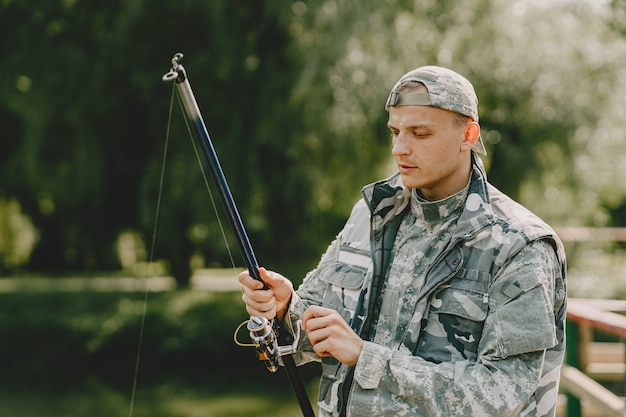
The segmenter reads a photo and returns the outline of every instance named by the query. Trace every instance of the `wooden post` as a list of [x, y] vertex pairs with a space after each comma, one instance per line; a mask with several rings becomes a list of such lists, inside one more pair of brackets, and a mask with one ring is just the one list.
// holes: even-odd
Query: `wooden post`
[[[624, 396], [626, 396], [626, 372], [624, 372], [623, 393], [622, 391], [622, 394]], [[626, 339], [622, 338], [622, 341], [625, 345], [625, 364], [626, 362]]]
[[[579, 325], [571, 320], [567, 320], [566, 325], [566, 363], [580, 370], [580, 338]], [[570, 392], [566, 392], [567, 403], [566, 412], [566, 417], [582, 417], [582, 409], [580, 399], [575, 396]]]

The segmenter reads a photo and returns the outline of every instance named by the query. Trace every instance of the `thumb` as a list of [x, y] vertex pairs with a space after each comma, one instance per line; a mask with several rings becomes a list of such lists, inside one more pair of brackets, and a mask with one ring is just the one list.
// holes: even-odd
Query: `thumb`
[[281, 281], [282, 276], [279, 274], [272, 271], [270, 271], [263, 267], [259, 267], [259, 272], [260, 276], [263, 281], [268, 287], [272, 287], [280, 283]]

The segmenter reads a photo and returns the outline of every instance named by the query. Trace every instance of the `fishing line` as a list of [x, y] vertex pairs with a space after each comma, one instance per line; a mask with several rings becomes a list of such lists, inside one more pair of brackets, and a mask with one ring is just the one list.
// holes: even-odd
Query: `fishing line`
[[[236, 267], [232, 252], [230, 248], [220, 215], [212, 192], [207, 177], [193, 134], [187, 117], [183, 117], [196, 157], [203, 179], [205, 186], [210, 197], [211, 203], [216, 216], [220, 231], [228, 253], [232, 267], [235, 271]], [[185, 116], [185, 113], [183, 103], [179, 96], [179, 103], [183, 116]]]
[[[172, 83], [172, 92], [168, 114], [164, 150], [162, 159], [154, 222], [152, 233], [149, 257], [150, 272], [147, 276], [153, 276], [153, 264], [159, 216], [161, 207], [166, 167], [167, 156], [169, 145], [175, 90], [175, 85]], [[212, 206], [216, 216], [220, 231], [226, 247], [231, 264], [233, 269], [237, 269], [235, 263], [232, 251], [228, 242], [226, 234], [204, 167], [187, 118], [183, 117], [194, 151], [202, 176], [205, 187], [209, 195]], [[136, 395], [143, 338], [145, 331], [145, 319], [147, 314], [148, 294], [148, 288], [147, 285], [144, 293], [143, 308], [140, 324], [140, 329], [131, 395], [129, 417], [133, 416]], [[184, 111], [183, 104], [179, 96], [178, 98], [178, 100], [184, 117]]]
[[[156, 239], [158, 226], [158, 222], [161, 206], [167, 157], [168, 152], [173, 106], [175, 92], [175, 88], [173, 85], [170, 101], [166, 131], [164, 148], [161, 166], [159, 184], [156, 203], [155, 218], [153, 226], [148, 264], [149, 268], [148, 277], [154, 276], [153, 265]], [[141, 354], [145, 325], [145, 319], [147, 314], [148, 296], [148, 285], [146, 285], [144, 295], [139, 335], [132, 387], [130, 404], [129, 417], [133, 416], [137, 385], [138, 379]]]

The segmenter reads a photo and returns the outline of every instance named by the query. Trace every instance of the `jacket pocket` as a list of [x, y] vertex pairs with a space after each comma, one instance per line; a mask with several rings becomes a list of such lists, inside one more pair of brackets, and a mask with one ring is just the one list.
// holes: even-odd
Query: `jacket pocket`
[[344, 384], [348, 376], [352, 369], [342, 364], [333, 357], [324, 357], [322, 360], [322, 374], [320, 380], [318, 398], [318, 407], [330, 415], [337, 415], [344, 405], [343, 392], [344, 388]]
[[558, 344], [555, 319], [554, 313], [552, 309], [553, 303], [548, 294], [548, 290], [541, 284], [533, 271], [523, 271], [518, 274], [514, 282], [504, 286], [499, 294], [496, 292], [497, 308], [494, 315], [494, 320], [497, 330], [503, 357], [551, 348]]
[[348, 324], [353, 316], [358, 302], [360, 293], [364, 283], [367, 271], [363, 269], [341, 263], [336, 263], [333, 267], [327, 268], [324, 274], [320, 277], [326, 284], [326, 288], [321, 305], [337, 310]]
[[451, 346], [464, 359], [475, 359], [477, 355], [478, 344], [482, 336], [484, 325], [489, 309], [488, 283], [482, 280], [470, 280], [456, 277], [433, 295], [430, 300], [430, 312], [424, 332], [424, 341], [420, 349], [425, 352], [432, 352], [431, 360], [436, 362], [452, 360], [454, 355], [450, 350]]
[[457, 316], [475, 322], [482, 322], [487, 318], [489, 297], [487, 283], [479, 281], [472, 281], [464, 279], [455, 279], [435, 293], [431, 300], [431, 311], [443, 314], [447, 314]]

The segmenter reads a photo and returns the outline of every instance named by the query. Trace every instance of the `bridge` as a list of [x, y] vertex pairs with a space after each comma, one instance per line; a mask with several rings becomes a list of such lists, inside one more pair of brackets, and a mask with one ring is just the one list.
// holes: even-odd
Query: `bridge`
[[[626, 317], [626, 300], [570, 298], [568, 302], [566, 353], [566, 360], [561, 372], [560, 389], [561, 393], [558, 411], [558, 417], [626, 417], [626, 404], [624, 400], [626, 393], [625, 365]], [[584, 261], [577, 260], [579, 264], [591, 265], [592, 269], [598, 266], [596, 257], [583, 256], [578, 250], [583, 246], [601, 251], [590, 253], [613, 252], [613, 268], [599, 274], [610, 278], [614, 288], [621, 290], [624, 267], [623, 252], [616, 244], [626, 242], [626, 228], [561, 227], [555, 230], [571, 251], [568, 256], [575, 254], [574, 258], [581, 257]], [[600, 285], [600, 281], [590, 277], [591, 285]], [[597, 297], [596, 293], [589, 296]], [[615, 298], [610, 296], [603, 298]]]
[[565, 398], [565, 404], [560, 405], [559, 415], [567, 417], [626, 417], [626, 404], [624, 397], [626, 386], [625, 344], [626, 336], [626, 316], [620, 313], [626, 312], [626, 300], [569, 299], [567, 321], [566, 364], [562, 367], [560, 386]]

